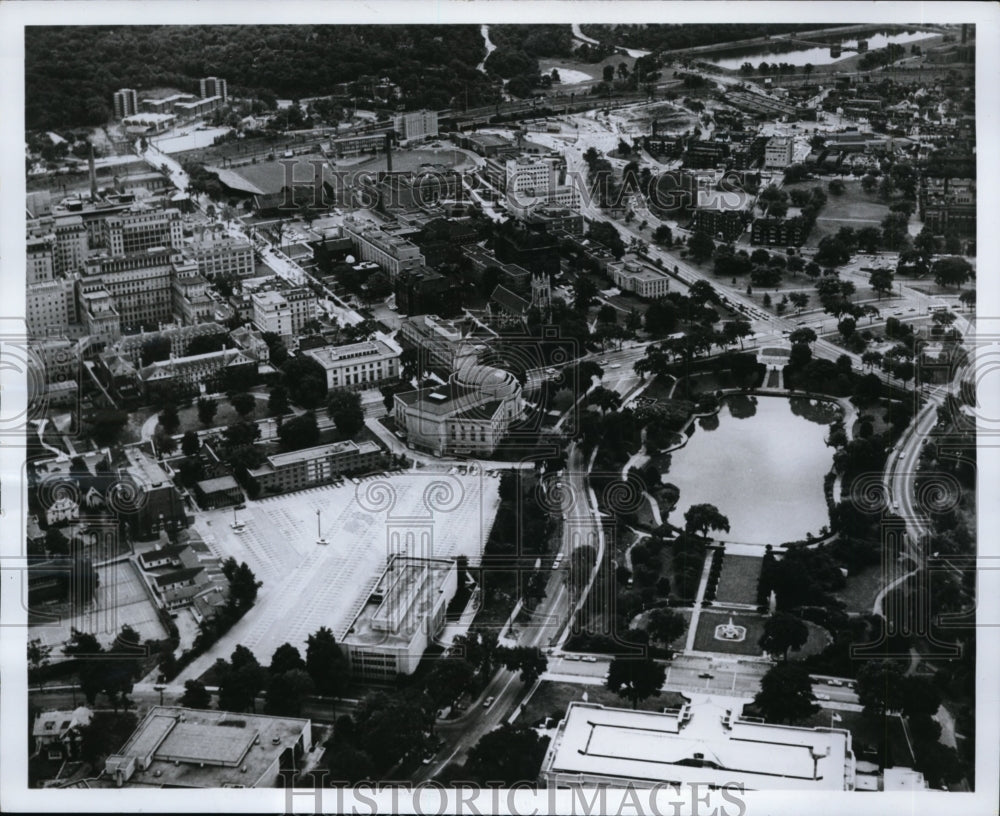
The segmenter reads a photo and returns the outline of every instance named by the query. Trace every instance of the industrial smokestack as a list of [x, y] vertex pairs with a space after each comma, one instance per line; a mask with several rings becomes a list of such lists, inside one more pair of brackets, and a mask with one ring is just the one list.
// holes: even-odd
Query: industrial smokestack
[[97, 184], [94, 153], [93, 145], [91, 143], [88, 162], [90, 183], [90, 190], [92, 202], [97, 200]]
[[387, 131], [385, 135], [385, 148], [387, 163], [387, 172], [392, 173], [392, 131]]

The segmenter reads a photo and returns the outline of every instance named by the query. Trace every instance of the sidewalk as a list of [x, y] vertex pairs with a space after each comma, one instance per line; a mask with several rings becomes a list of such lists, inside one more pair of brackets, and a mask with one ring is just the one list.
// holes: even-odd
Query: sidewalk
[[688, 629], [684, 652], [687, 653], [693, 653], [695, 640], [702, 604], [710, 575], [712, 563], [712, 550], [706, 549], [705, 559], [702, 576], [699, 585], [695, 600], [690, 623]]

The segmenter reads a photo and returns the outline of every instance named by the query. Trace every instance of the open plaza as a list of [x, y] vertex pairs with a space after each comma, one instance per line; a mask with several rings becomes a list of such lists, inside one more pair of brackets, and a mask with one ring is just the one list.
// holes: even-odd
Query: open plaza
[[[400, 476], [371, 476], [355, 485], [349, 480], [339, 487], [326, 486], [249, 503], [243, 511], [220, 510], [201, 513], [195, 527], [216, 556], [245, 561], [263, 583], [254, 607], [210, 652], [192, 663], [179, 679], [197, 678], [220, 656], [228, 656], [238, 643], [247, 647], [266, 665], [277, 647], [286, 641], [304, 651], [306, 638], [322, 626], [330, 627], [339, 641], [366, 600], [391, 552], [420, 557], [468, 557], [471, 565], [478, 563], [498, 507], [498, 481], [488, 477], [416, 471]], [[234, 517], [243, 525], [241, 533], [233, 528]]]

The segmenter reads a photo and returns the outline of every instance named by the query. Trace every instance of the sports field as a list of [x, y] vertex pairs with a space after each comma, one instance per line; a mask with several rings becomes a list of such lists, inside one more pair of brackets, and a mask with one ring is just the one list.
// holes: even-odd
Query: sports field
[[[306, 638], [323, 625], [331, 628], [339, 641], [376, 580], [390, 551], [419, 556], [452, 557], [465, 554], [473, 565], [478, 563], [498, 506], [498, 479], [412, 471], [401, 474], [369, 477], [356, 486], [349, 481], [340, 487], [326, 486], [251, 502], [236, 514], [245, 527], [242, 533], [232, 530], [233, 510], [206, 511], [194, 525], [216, 556], [245, 561], [263, 583], [255, 607], [207, 654], [190, 664], [177, 682], [200, 676], [219, 656], [229, 656], [238, 643], [250, 648], [262, 663], [269, 663], [275, 648], [287, 641], [304, 652]], [[328, 544], [317, 544], [317, 509], [321, 534]]]

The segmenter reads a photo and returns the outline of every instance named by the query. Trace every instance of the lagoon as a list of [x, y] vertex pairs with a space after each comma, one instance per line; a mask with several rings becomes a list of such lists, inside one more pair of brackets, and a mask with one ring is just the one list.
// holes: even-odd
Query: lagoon
[[841, 415], [835, 404], [800, 398], [736, 395], [725, 398], [718, 415], [698, 420], [686, 446], [673, 452], [670, 469], [661, 479], [680, 488], [680, 500], [668, 520], [682, 526], [684, 513], [692, 504], [711, 503], [730, 520], [730, 533], [718, 533], [721, 540], [764, 545], [804, 539], [807, 533], [816, 534], [830, 522], [823, 487], [824, 476], [832, 468], [833, 450], [824, 443], [831, 422]]

